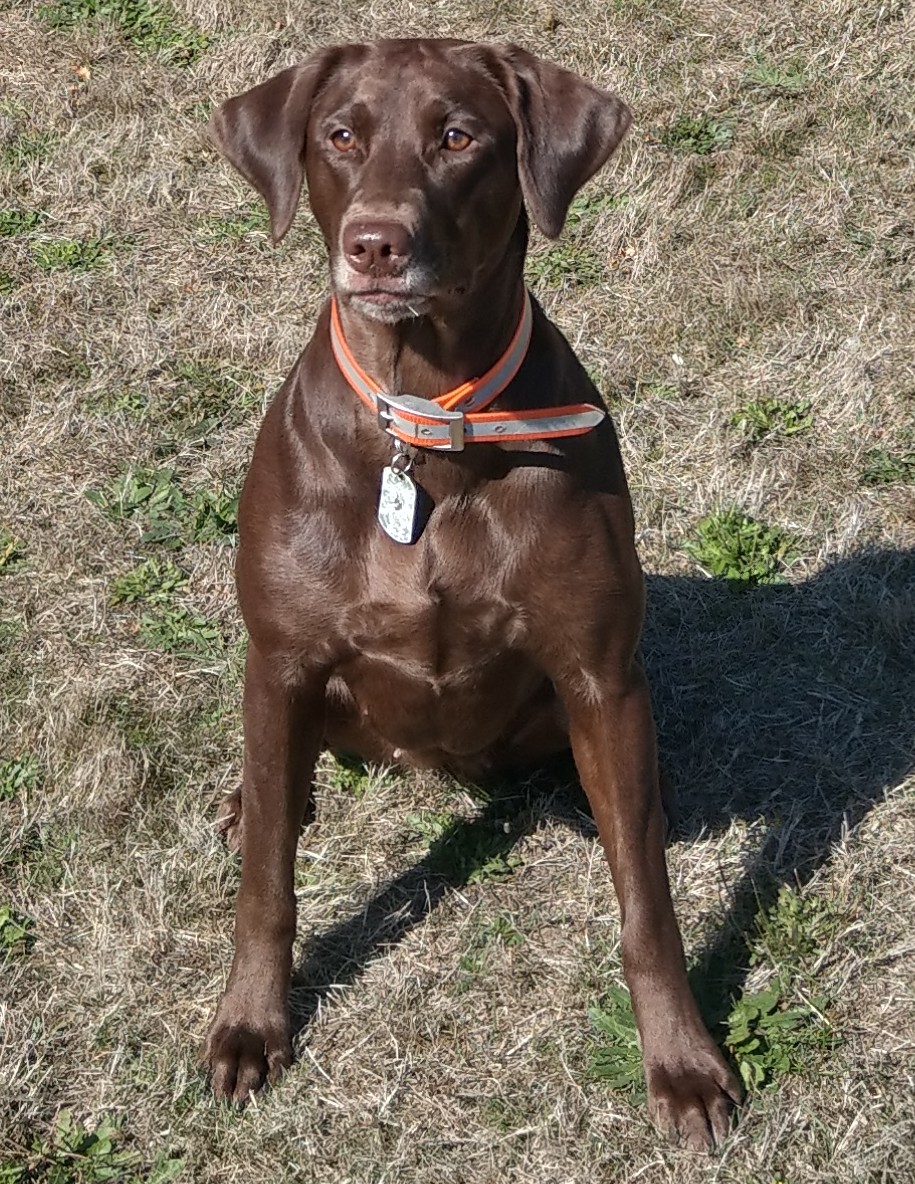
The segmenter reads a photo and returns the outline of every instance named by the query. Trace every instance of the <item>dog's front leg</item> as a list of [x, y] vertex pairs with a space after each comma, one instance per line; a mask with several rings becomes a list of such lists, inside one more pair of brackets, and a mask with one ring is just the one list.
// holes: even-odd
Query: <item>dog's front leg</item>
[[251, 642], [249, 647], [245, 675], [244, 708], [245, 753], [241, 805], [241, 878], [236, 907], [235, 952], [227, 987], [211, 1026], [203, 1054], [217, 1096], [241, 1104], [267, 1080], [274, 1082], [291, 1063], [292, 1053], [288, 1006], [288, 992], [295, 925], [294, 858], [324, 727], [324, 678], [315, 676], [292, 688]]
[[659, 785], [654, 727], [647, 682], [635, 661], [624, 677], [607, 684], [563, 691], [575, 760], [608, 858], [621, 909], [623, 967], [641, 1037], [650, 1110], [655, 1121], [676, 1140], [693, 1149], [707, 1149], [725, 1138], [732, 1103], [739, 1101], [741, 1090], [704, 1026], [688, 984], [681, 939], [672, 906], [664, 850], [666, 828]]

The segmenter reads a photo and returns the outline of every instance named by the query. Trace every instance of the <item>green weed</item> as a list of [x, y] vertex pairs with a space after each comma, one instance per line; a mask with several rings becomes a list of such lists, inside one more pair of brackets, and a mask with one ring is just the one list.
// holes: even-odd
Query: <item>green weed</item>
[[696, 117], [683, 115], [677, 119], [660, 133], [660, 141], [663, 146], [671, 150], [687, 154], [705, 155], [726, 148], [733, 138], [733, 130], [730, 126], [707, 115], [703, 115]]
[[333, 788], [352, 795], [358, 799], [363, 798], [369, 786], [368, 770], [364, 762], [357, 758], [349, 758], [341, 756], [328, 757], [328, 782]]
[[217, 492], [201, 489], [187, 496], [181, 487], [174, 468], [130, 468], [107, 486], [89, 490], [86, 494], [88, 500], [112, 520], [135, 520], [142, 528], [141, 543], [177, 548], [187, 543], [230, 542], [237, 533], [238, 495], [224, 490]]
[[809, 86], [810, 79], [805, 69], [799, 63], [790, 60], [780, 64], [769, 62], [758, 56], [744, 73], [743, 79], [747, 86], [787, 96], [798, 95]]
[[644, 1097], [644, 1080], [640, 1042], [629, 993], [625, 988], [613, 986], [609, 988], [599, 1006], [593, 1006], [587, 1011], [591, 1024], [600, 1037], [600, 1043], [592, 1048], [589, 1057], [589, 1069], [592, 1076], [606, 1083], [610, 1088], [628, 1093], [634, 1102]]
[[146, 55], [157, 55], [172, 64], [192, 64], [208, 49], [210, 39], [194, 28], [182, 24], [174, 7], [165, 0], [59, 0], [40, 9], [39, 13], [51, 27], [60, 30], [67, 30], [83, 25], [98, 23], [108, 23], [116, 27], [127, 42]]
[[154, 556], [137, 566], [123, 576], [115, 579], [112, 585], [111, 598], [112, 604], [133, 604], [140, 600], [151, 602], [168, 601], [174, 593], [187, 585], [189, 577], [187, 573], [170, 561], [162, 561]]
[[527, 263], [527, 272], [530, 279], [548, 288], [577, 287], [593, 286], [601, 280], [603, 268], [599, 257], [591, 246], [573, 242], [562, 242], [542, 253], [529, 256]]
[[213, 217], [206, 220], [200, 227], [200, 235], [204, 242], [213, 243], [238, 241], [252, 233], [267, 234], [269, 230], [269, 216], [265, 206], [258, 204], [233, 217]]
[[145, 1165], [137, 1152], [119, 1146], [121, 1131], [109, 1118], [103, 1118], [94, 1126], [87, 1126], [75, 1119], [71, 1111], [64, 1109], [58, 1114], [53, 1129], [48, 1136], [33, 1136], [28, 1152], [20, 1159], [0, 1164], [0, 1184], [104, 1184], [109, 1181], [125, 1184], [165, 1184], [176, 1179], [183, 1169], [183, 1159], [169, 1151], [158, 1152], [151, 1165]]
[[211, 658], [220, 655], [223, 649], [223, 639], [218, 626], [206, 617], [179, 606], [166, 606], [152, 612], [145, 612], [140, 616], [139, 633], [144, 642], [154, 648], [180, 657], [197, 658]]
[[8, 237], [26, 235], [33, 231], [46, 219], [47, 215], [44, 211], [25, 211], [17, 209], [2, 209], [0, 213], [0, 237]]
[[571, 203], [567, 217], [562, 240], [544, 251], [530, 255], [527, 260], [527, 273], [530, 280], [549, 288], [592, 286], [600, 281], [604, 270], [600, 255], [594, 248], [593, 234], [598, 217], [604, 212], [624, 207], [628, 199], [624, 196], [599, 192], [580, 194]]
[[789, 400], [767, 397], [746, 404], [732, 415], [729, 422], [751, 443], [757, 443], [767, 437], [777, 435], [790, 437], [807, 430], [812, 426], [813, 418], [810, 400]]
[[137, 388], [128, 388], [95, 394], [87, 399], [84, 406], [86, 411], [92, 414], [103, 416], [122, 414], [134, 419], [141, 419], [149, 408], [149, 398]]
[[899, 453], [892, 453], [883, 448], [871, 449], [866, 455], [861, 478], [863, 484], [869, 486], [878, 486], [894, 484], [907, 484], [915, 482], [915, 452]]
[[482, 883], [510, 875], [520, 863], [520, 857], [511, 850], [515, 842], [507, 822], [487, 816], [466, 821], [446, 812], [423, 810], [407, 816], [408, 832], [413, 839], [430, 843], [425, 862], [431, 870], [453, 882], [470, 885]]
[[44, 271], [48, 273], [59, 270], [67, 270], [80, 273], [89, 271], [101, 265], [111, 256], [111, 241], [105, 238], [93, 238], [81, 240], [62, 238], [37, 240], [32, 243], [32, 255], [37, 265]]
[[31, 128], [14, 134], [6, 143], [0, 151], [0, 160], [15, 171], [21, 171], [34, 162], [41, 161], [49, 157], [57, 143], [58, 138], [53, 132]]
[[465, 976], [461, 984], [462, 989], [469, 985], [469, 979], [480, 973], [485, 967], [489, 950], [496, 944], [509, 948], [523, 944], [524, 936], [515, 926], [509, 917], [500, 915], [480, 927], [472, 934], [468, 947], [459, 960], [459, 968]]
[[792, 540], [778, 527], [764, 525], [735, 508], [715, 512], [700, 520], [695, 526], [695, 538], [684, 544], [684, 548], [710, 575], [728, 580], [733, 584], [745, 586], [781, 582], [784, 568], [795, 556]]
[[735, 1061], [747, 1089], [763, 1089], [773, 1085], [786, 1074], [799, 1071], [814, 1057], [832, 1047], [837, 1042], [834, 1034], [822, 1017], [823, 1000], [813, 1000], [794, 1006], [787, 1006], [785, 983], [780, 980], [766, 990], [743, 996], [735, 1005], [728, 1018], [725, 1044]]
[[239, 495], [225, 490], [215, 492], [207, 490], [198, 490], [190, 498], [186, 527], [190, 540], [199, 543], [230, 543], [238, 533], [237, 521]]
[[8, 906], [0, 906], [0, 955], [6, 958], [17, 957], [27, 953], [34, 941], [34, 935], [32, 931], [32, 923], [30, 919], [16, 912]]
[[32, 753], [23, 757], [0, 759], [0, 802], [13, 800], [20, 794], [27, 795], [39, 787], [42, 781], [42, 770], [38, 757]]
[[405, 823], [409, 840], [433, 843], [441, 838], [455, 822], [455, 815], [449, 812], [425, 809], [408, 813], [405, 818]]
[[130, 468], [106, 487], [89, 490], [86, 495], [89, 501], [113, 520], [138, 518], [148, 525], [147, 533], [156, 526], [170, 525], [173, 535], [178, 533], [175, 525], [184, 513], [186, 500], [178, 482], [175, 470], [167, 468], [154, 469]]
[[766, 963], [783, 973], [795, 978], [811, 967], [831, 942], [837, 933], [841, 919], [827, 901], [811, 893], [803, 895], [790, 886], [782, 886], [774, 903], [768, 909], [761, 911], [756, 920], [756, 935], [750, 957], [751, 966]]
[[76, 851], [78, 831], [65, 826], [46, 822], [31, 824], [25, 831], [16, 849], [2, 861], [4, 865], [17, 867], [29, 886], [44, 889], [55, 889], [62, 883]]
[[0, 573], [11, 571], [20, 566], [26, 557], [22, 544], [12, 535], [0, 528]]

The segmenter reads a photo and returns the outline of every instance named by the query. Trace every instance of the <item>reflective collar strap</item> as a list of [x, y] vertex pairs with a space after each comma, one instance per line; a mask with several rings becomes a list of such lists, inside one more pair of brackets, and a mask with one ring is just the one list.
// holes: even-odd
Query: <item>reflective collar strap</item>
[[[530, 296], [525, 288], [521, 319], [504, 354], [482, 378], [469, 381], [432, 400], [422, 400], [413, 396], [387, 397], [381, 388], [359, 365], [345, 341], [336, 300], [332, 298], [330, 331], [332, 350], [337, 364], [348, 384], [368, 408], [376, 412], [383, 411], [380, 421], [385, 430], [406, 443], [445, 450], [462, 449], [464, 441], [495, 442], [506, 439], [530, 440], [579, 435], [589, 431], [605, 418], [605, 411], [590, 404], [577, 404], [519, 412], [483, 412], [509, 384], [518, 372], [527, 354], [532, 332], [533, 316]], [[456, 442], [453, 420], [461, 418], [460, 443]], [[428, 411], [424, 416], [420, 404], [424, 404]]]

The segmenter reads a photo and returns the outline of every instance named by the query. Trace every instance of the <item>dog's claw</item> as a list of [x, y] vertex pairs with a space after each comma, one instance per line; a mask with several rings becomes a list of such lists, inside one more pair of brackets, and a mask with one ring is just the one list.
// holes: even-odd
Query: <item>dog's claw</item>
[[214, 825], [217, 832], [222, 835], [229, 850], [239, 854], [241, 848], [243, 820], [241, 789], [239, 788], [223, 797], [219, 804]]

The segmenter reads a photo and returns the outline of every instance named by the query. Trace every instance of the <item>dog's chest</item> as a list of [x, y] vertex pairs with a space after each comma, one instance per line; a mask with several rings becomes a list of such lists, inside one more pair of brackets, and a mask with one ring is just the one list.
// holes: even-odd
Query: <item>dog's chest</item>
[[505, 536], [498, 517], [486, 503], [453, 501], [438, 507], [418, 540], [412, 544], [398, 544], [377, 527], [364, 540], [357, 594], [347, 610], [345, 630], [352, 651], [369, 660], [400, 667], [403, 672], [438, 685], [473, 679], [475, 673], [524, 641], [526, 616], [518, 588], [518, 572], [523, 544], [514, 545]]

